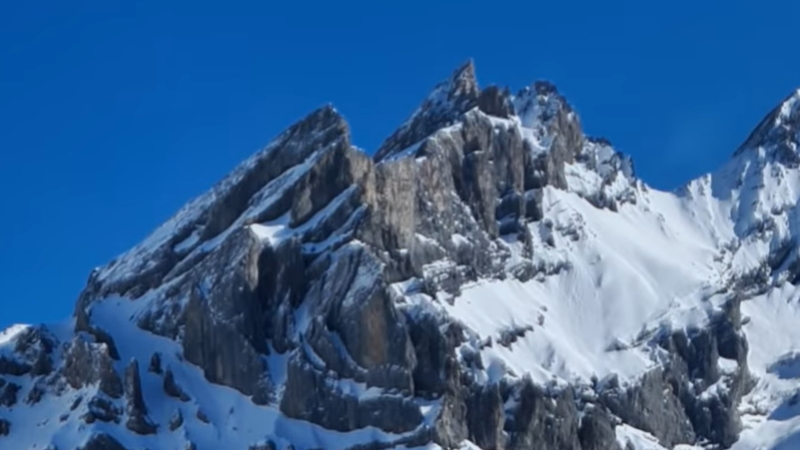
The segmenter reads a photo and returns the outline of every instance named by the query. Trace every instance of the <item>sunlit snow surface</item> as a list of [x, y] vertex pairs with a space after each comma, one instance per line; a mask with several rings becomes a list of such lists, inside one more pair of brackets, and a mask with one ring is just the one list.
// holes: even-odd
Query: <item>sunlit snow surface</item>
[[[626, 378], [637, 376], [656, 362], [655, 348], [637, 344], [637, 339], [652, 328], [667, 327], [676, 329], [703, 322], [717, 305], [711, 294], [722, 278], [714, 262], [716, 247], [691, 219], [680, 200], [669, 194], [654, 192], [642, 197], [639, 205], [626, 205], [617, 212], [597, 209], [575, 194], [548, 188], [545, 197], [545, 215], [552, 223], [554, 240], [550, 243], [536, 242], [535, 259], [569, 261], [570, 267], [557, 274], [540, 277], [524, 283], [516, 280], [482, 281], [466, 287], [452, 305], [446, 301], [437, 302], [421, 293], [410, 294], [411, 303], [430, 305], [456, 318], [476, 334], [476, 344], [490, 337], [496, 340], [504, 330], [532, 325], [533, 329], [508, 347], [495, 344], [482, 350], [484, 358], [490, 366], [500, 364], [519, 376], [530, 373], [536, 381], [547, 382], [551, 380], [588, 382], [592, 376], [602, 377], [614, 373]], [[508, 246], [516, 252], [513, 242]]]
[[[462, 345], [481, 352], [486, 369], [475, 375], [489, 381], [529, 374], [539, 383], [582, 384], [613, 374], [628, 383], [659, 362], [660, 350], [647, 338], [656, 332], [704, 325], [725, 299], [720, 293], [734, 277], [757, 270], [769, 254], [800, 235], [800, 172], [772, 161], [763, 147], [741, 152], [718, 172], [699, 178], [676, 193], [658, 192], [619, 176], [608, 184], [606, 168], [613, 154], [600, 144], [592, 144], [593, 171], [580, 162], [566, 165], [567, 191], [545, 188], [543, 198], [544, 220], [529, 224], [534, 240], [534, 265], [545, 270], [532, 280], [481, 280], [464, 287], [460, 296], [432, 298], [420, 292], [416, 279], [392, 285], [398, 306], [412, 313], [415, 307], [456, 319], [466, 327], [469, 339]], [[136, 319], [153, 305], [157, 291], [134, 300], [112, 297], [94, 303], [91, 320], [112, 334], [121, 356], [115, 367], [120, 374], [134, 357], [143, 367], [155, 350], [193, 400], [184, 403], [163, 395], [162, 377], [141, 370], [144, 395], [150, 417], [162, 426], [155, 436], [139, 436], [132, 433], [113, 433], [126, 447], [162, 450], [181, 448], [188, 437], [202, 449], [219, 448], [243, 449], [267, 437], [283, 448], [290, 443], [298, 450], [315, 448], [338, 449], [375, 441], [393, 441], [400, 437], [369, 428], [343, 434], [284, 417], [273, 407], [257, 406], [235, 390], [207, 382], [199, 369], [181, 360], [179, 344], [136, 328]], [[773, 288], [742, 303], [751, 369], [757, 386], [741, 403], [744, 430], [734, 450], [784, 450], [800, 448], [800, 290], [781, 278], [779, 267], [772, 279]], [[230, 228], [212, 240], [200, 243], [201, 230], [186, 231], [200, 213], [269, 151], [269, 147], [246, 162], [212, 191], [191, 203], [139, 245], [98, 273], [99, 281], [123, 279], [132, 272], [145, 269], [158, 249], [169, 244], [182, 258], [212, 250], [234, 230], [245, 226], [267, 246], [312, 229], [351, 194], [347, 190], [304, 224], [292, 229], [288, 215], [265, 223], [252, 223], [286, 186], [310, 168], [322, 150], [313, 153], [258, 192], [251, 206]], [[3, 449], [45, 448], [51, 442], [61, 449], [75, 449], [95, 431], [123, 429], [117, 425], [82, 423], [86, 402], [61, 420], [77, 397], [90, 398], [96, 388], [74, 391], [68, 388], [61, 396], [47, 395], [33, 407], [22, 401], [0, 412], [13, 423], [12, 433], [0, 441]], [[517, 127], [534, 152], [547, 151], [549, 136], [529, 127], [538, 105], [512, 120], [491, 119], [495, 127]], [[619, 443], [640, 450], [663, 450], [652, 436], [623, 424], [615, 429]], [[601, 189], [612, 195], [632, 190], [634, 201], [621, 203], [616, 211], [596, 208], [585, 198]], [[28, 328], [20, 324], [0, 333], [0, 356], [13, 353], [16, 338]], [[287, 356], [273, 353], [267, 360], [274, 381], [284, 378]], [[521, 260], [521, 246], [513, 237], [502, 238], [510, 253], [509, 268]], [[70, 341], [72, 323], [49, 326], [48, 330], [64, 343]], [[178, 410], [186, 420], [180, 431], [170, 432], [165, 425]], [[23, 387], [18, 396], [23, 400], [33, 387], [26, 377], [5, 377]], [[368, 389], [342, 379], [339, 386], [360, 395], [371, 395]], [[429, 424], [438, 412], [435, 404], [420, 407]], [[525, 331], [515, 341], [501, 345], [502, 335], [515, 330]], [[784, 120], [795, 111], [793, 98], [785, 107], [776, 120]], [[322, 251], [334, 241], [311, 244], [310, 252]], [[194, 419], [199, 409], [211, 418], [209, 424]], [[452, 235], [454, 245], [468, 244], [464, 236]], [[419, 148], [417, 143], [403, 153], [409, 158]], [[765, 239], [758, 231], [767, 227], [771, 232]], [[723, 372], [732, 363], [721, 359]], [[301, 330], [308, 320], [297, 320]], [[185, 240], [173, 239], [178, 231]], [[475, 448], [465, 441], [464, 450]]]
[[[540, 382], [580, 382], [614, 373], [629, 380], [658, 362], [658, 350], [640, 338], [655, 330], [703, 326], [726, 298], [718, 294], [734, 277], [753, 272], [774, 251], [800, 231], [797, 202], [800, 191], [800, 172], [769, 161], [762, 149], [753, 149], [753, 154], [741, 154], [720, 171], [694, 181], [677, 194], [646, 189], [637, 191], [637, 203], [623, 205], [618, 212], [596, 209], [576, 194], [548, 188], [545, 194], [545, 220], [553, 231], [554, 242], [536, 242], [534, 258], [544, 262], [567, 261], [569, 269], [523, 283], [515, 280], [479, 282], [464, 289], [454, 303], [435, 301], [419, 293], [411, 293], [412, 304], [427, 304], [460, 320], [476, 337], [468, 344], [480, 349], [487, 368], [485, 376], [490, 379], [504, 373], [503, 367], [519, 377], [527, 373]], [[758, 383], [741, 404], [745, 429], [734, 449], [800, 449], [800, 291], [783, 278], [781, 269], [775, 269], [770, 291], [743, 302], [744, 330], [750, 343], [749, 366]], [[621, 444], [629, 441], [638, 449], [662, 449], [652, 436], [624, 426], [617, 429]], [[532, 323], [534, 328], [508, 347], [495, 343], [504, 331]], [[756, 232], [766, 220], [772, 231], [766, 238]], [[493, 346], [480, 345], [489, 338], [496, 340]], [[720, 359], [721, 369], [734, 362]], [[541, 222], [530, 226], [539, 229]]]
[[[40, 403], [31, 406], [20, 400], [13, 408], [0, 410], [0, 417], [10, 417], [13, 424], [12, 434], [0, 440], [0, 448], [17, 449], [44, 448], [51, 442], [61, 449], [75, 449], [95, 431], [107, 431], [128, 448], [147, 448], [152, 450], [183, 449], [187, 438], [202, 448], [244, 449], [269, 437], [283, 449], [290, 443], [299, 450], [321, 447], [335, 449], [376, 441], [391, 441], [400, 437], [370, 427], [346, 433], [328, 430], [305, 422], [286, 418], [274, 407], [258, 406], [235, 390], [207, 382], [200, 369], [181, 360], [181, 347], [173, 341], [144, 332], [136, 326], [134, 319], [148, 299], [144, 298], [134, 301], [118, 298], [109, 298], [96, 304], [93, 310], [93, 320], [99, 325], [111, 330], [121, 357], [115, 368], [122, 374], [129, 361], [135, 357], [139, 362], [144, 398], [149, 417], [161, 425], [156, 435], [141, 436], [125, 431], [124, 425], [97, 423], [85, 425], [80, 417], [86, 410], [84, 406], [96, 389], [69, 390], [61, 396], [45, 395]], [[177, 382], [192, 398], [186, 403], [164, 395], [163, 376], [148, 372], [145, 365], [156, 350], [161, 354], [163, 367], [172, 369]], [[273, 377], [285, 371], [286, 359], [280, 355], [268, 357], [268, 363], [273, 369]], [[184, 417], [184, 427], [172, 433], [166, 425], [178, 410]], [[19, 398], [24, 399], [32, 387], [26, 377], [5, 377], [23, 386]], [[59, 416], [70, 411], [70, 405], [79, 397], [83, 397], [83, 403], [62, 422]], [[437, 412], [436, 408], [426, 407], [421, 409], [430, 423]], [[70, 324], [60, 327], [64, 332], [59, 338], [69, 341]], [[208, 424], [195, 418], [200, 410], [211, 420]], [[0, 354], [13, 342], [9, 340], [0, 344]]]

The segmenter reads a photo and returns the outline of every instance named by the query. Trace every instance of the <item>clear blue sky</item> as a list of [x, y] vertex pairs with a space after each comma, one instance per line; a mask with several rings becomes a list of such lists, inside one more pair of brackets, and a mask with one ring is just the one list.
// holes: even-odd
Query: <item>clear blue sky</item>
[[0, 327], [17, 322], [46, 322], [68, 317], [90, 270], [132, 246], [191, 197], [197, 195], [285, 127], [319, 105], [330, 101], [350, 120], [356, 144], [372, 151], [417, 105], [431, 87], [469, 57], [475, 58], [480, 84], [499, 83], [517, 89], [541, 78], [553, 80], [578, 110], [589, 133], [609, 137], [619, 149], [633, 155], [640, 176], [656, 188], [672, 188], [721, 164], [769, 109], [800, 84], [796, 26], [800, 5], [796, 0], [616, 1], [522, 1], [288, 2], [88, 1], [69, 2], [46, 0], [42, 2], [5, 2], [0, 16]]

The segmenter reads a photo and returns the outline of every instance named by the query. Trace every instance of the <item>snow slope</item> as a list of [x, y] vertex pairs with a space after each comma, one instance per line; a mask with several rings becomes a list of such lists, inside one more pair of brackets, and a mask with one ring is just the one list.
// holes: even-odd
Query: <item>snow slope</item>
[[[544, 186], [537, 191], [542, 217], [525, 223], [525, 234], [499, 236], [496, 243], [508, 256], [504, 276], [472, 279], [455, 294], [425, 291], [423, 279], [403, 279], [390, 285], [396, 307], [410, 315], [421, 311], [462, 324], [466, 337], [458, 349], [462, 358], [479, 353], [484, 367], [471, 367], [473, 377], [487, 384], [530, 377], [540, 386], [593, 390], [615, 376], [623, 386], [632, 385], [669, 356], [656, 339], [675, 330], [706, 329], [734, 292], [742, 297], [743, 329], [749, 344], [748, 363], [755, 385], [739, 405], [744, 428], [734, 449], [782, 450], [800, 448], [800, 256], [800, 165], [796, 157], [800, 90], [768, 116], [726, 166], [673, 192], [656, 191], [634, 177], [631, 163], [605, 142], [586, 139], [577, 158], [563, 162], [565, 186]], [[259, 405], [237, 390], [209, 382], [201, 369], [183, 359], [180, 342], [142, 330], [138, 324], [155, 310], [172, 304], [171, 280], [136, 295], [104, 295], [91, 303], [91, 324], [112, 335], [119, 357], [112, 364], [122, 374], [131, 360], [140, 361], [142, 390], [149, 418], [160, 426], [155, 434], [118, 433], [116, 424], [82, 420], [93, 397], [100, 395], [98, 385], [75, 387], [50, 377], [42, 387], [25, 375], [4, 375], [4, 382], [20, 386], [12, 405], [0, 405], [0, 419], [14, 423], [10, 434], [0, 438], [0, 448], [78, 448], [95, 432], [109, 432], [128, 448], [177, 449], [192, 441], [199, 450], [218, 448], [243, 449], [268, 439], [282, 449], [342, 449], [374, 443], [400, 447], [414, 432], [392, 434], [372, 426], [343, 432], [284, 416], [275, 404]], [[292, 164], [252, 194], [242, 213], [210, 238], [200, 219], [280, 147], [274, 143], [244, 163], [208, 193], [191, 202], [135, 248], [95, 273], [97, 282], [124, 286], [134, 275], [153, 270], [164, 251], [177, 259], [174, 280], [180, 280], [182, 265], [202, 260], [244, 227], [263, 246], [275, 249], [326, 227], [360, 190], [354, 185], [343, 190], [301, 223], [293, 224], [292, 210], [263, 221], [264, 212], [281, 202], [327, 154], [333, 144], [297, 151]], [[386, 165], [411, 160], [410, 164], [425, 164], [424, 158], [414, 158], [426, 140], [461, 132], [454, 105], [472, 108], [476, 95], [469, 65], [453, 82], [441, 84], [384, 149]], [[558, 138], [552, 120], [574, 120], [571, 110], [562, 117], [563, 99], [551, 90], [528, 90], [511, 99], [518, 115], [504, 118], [490, 117], [493, 128], [518, 133], [534, 156], [551, 153]], [[336, 262], [361, 245], [351, 233], [367, 213], [361, 204], [322, 240], [302, 243], [303, 255], [313, 262], [323, 253]], [[76, 324], [72, 321], [40, 328], [18, 325], [0, 333], [0, 357], [15, 361], [27, 358], [19, 344], [32, 329], [48, 335], [58, 344], [53, 365], [61, 367]], [[618, 444], [637, 450], [663, 450], [655, 436], [620, 422], [615, 429]], [[186, 401], [164, 395], [163, 375], [144, 368], [155, 351], [190, 399]], [[289, 369], [289, 355], [273, 349], [263, 356], [279, 397]], [[364, 400], [382, 394], [373, 386], [345, 377], [330, 381], [330, 388]], [[441, 398], [416, 402], [423, 420], [420, 429], [432, 426], [443, 405]], [[370, 290], [379, 266], [360, 266], [353, 289]], [[308, 304], [298, 307], [292, 335], [302, 336], [312, 325]], [[536, 273], [527, 280], [510, 276], [529, 257]], [[469, 246], [469, 238], [457, 233], [450, 236], [452, 247]], [[725, 395], [721, 383], [706, 387], [701, 396]], [[443, 258], [422, 268], [433, 272], [454, 263]], [[736, 361], [720, 358], [719, 371], [735, 371]], [[530, 235], [533, 254], [528, 257], [520, 235]], [[37, 388], [56, 393], [31, 402]], [[615, 199], [614, 207], [598, 207], [598, 198]], [[332, 126], [312, 132], [313, 143]], [[181, 416], [182, 424], [173, 431], [167, 425]], [[111, 398], [110, 403], [124, 410], [124, 400]], [[292, 137], [288, 132], [275, 141], [281, 144]], [[439, 133], [422, 139], [415, 133]], [[95, 347], [108, 352], [98, 338]], [[464, 440], [462, 448], [476, 448]], [[703, 447], [677, 446], [681, 450]]]

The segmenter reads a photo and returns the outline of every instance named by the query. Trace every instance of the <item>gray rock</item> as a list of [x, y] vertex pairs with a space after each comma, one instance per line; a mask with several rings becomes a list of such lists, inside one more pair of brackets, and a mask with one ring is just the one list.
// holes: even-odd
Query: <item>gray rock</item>
[[622, 450], [617, 442], [614, 425], [609, 414], [604, 408], [593, 405], [589, 405], [583, 415], [578, 432], [582, 450]]
[[[459, 382], [455, 382], [449, 385], [447, 391], [441, 399], [441, 409], [434, 423], [433, 436], [433, 441], [444, 448], [457, 448], [469, 435], [469, 431], [467, 423], [467, 412], [466, 405], [464, 401], [465, 392]], [[453, 367], [449, 371], [458, 372], [457, 368]]]
[[[740, 297], [735, 296], [727, 303], [723, 312], [714, 317], [708, 328], [695, 331], [686, 345], [676, 345], [674, 350], [678, 357], [685, 362], [689, 375], [689, 380], [694, 380], [693, 389], [678, 390], [680, 395], [697, 435], [721, 446], [727, 448], [737, 440], [742, 426], [737, 406], [742, 398], [753, 386], [747, 363], [748, 346], [741, 328]], [[720, 374], [719, 369], [719, 358], [723, 356], [736, 362], [736, 370], [732, 373]], [[727, 389], [717, 395], [699, 396], [701, 392], [716, 382], [723, 382]], [[681, 337], [683, 333], [678, 333], [673, 336], [673, 342], [681, 344], [687, 340]], [[704, 345], [708, 350], [697, 350]], [[678, 386], [690, 386], [689, 382]], [[698, 355], [705, 355], [698, 359]]]
[[[734, 295], [723, 312], [714, 317], [707, 328], [680, 330], [666, 335], [659, 343], [669, 354], [669, 363], [646, 374], [639, 384], [625, 391], [614, 386], [601, 393], [601, 403], [628, 424], [651, 433], [665, 446], [670, 447], [680, 443], [689, 444], [702, 440], [727, 448], [735, 442], [742, 427], [737, 406], [742, 397], [751, 387], [751, 380], [747, 364], [747, 345], [741, 329], [740, 297]], [[736, 372], [723, 375], [719, 372], [720, 342], [724, 343], [722, 353], [737, 362]], [[721, 380], [728, 388], [720, 395], [700, 395], [709, 387]]]
[[[156, 245], [137, 248], [130, 254], [112, 262], [108, 269], [112, 276], [101, 279], [101, 271], [94, 271], [76, 305], [75, 313], [76, 317], [84, 316], [93, 299], [116, 293], [132, 298], [137, 298], [160, 284], [184, 273], [188, 267], [177, 268], [182, 256], [175, 252], [175, 246], [196, 232], [200, 232], [201, 242], [213, 238], [229, 227], [247, 208], [251, 199], [266, 185], [310, 157], [317, 150], [326, 148], [330, 143], [346, 137], [348, 132], [346, 122], [329, 104], [310, 114], [281, 134], [265, 148], [216, 185], [209, 194], [196, 201], [208, 203], [208, 207], [201, 210], [192, 211], [169, 238], [159, 241]], [[288, 189], [273, 205], [256, 218], [257, 222], [275, 220], [291, 208], [292, 190]]]
[[489, 86], [481, 91], [477, 101], [478, 108], [486, 114], [502, 118], [508, 118], [514, 115], [514, 108], [510, 98], [511, 96], [508, 88], [502, 89], [496, 86]]
[[470, 394], [467, 400], [467, 423], [470, 441], [474, 443], [484, 450], [493, 450], [505, 448], [503, 432], [505, 417], [499, 386], [495, 385], [479, 386], [470, 390]]
[[95, 396], [87, 404], [87, 412], [80, 417], [88, 424], [91, 424], [97, 421], [109, 423], [119, 423], [123, 411], [108, 399], [101, 396]]
[[450, 385], [455, 383], [452, 373], [448, 373], [448, 369], [456, 366], [455, 348], [464, 341], [463, 330], [458, 323], [444, 323], [434, 315], [422, 313], [408, 315], [409, 332], [416, 355], [417, 364], [413, 373], [414, 378], [415, 394], [428, 397], [438, 397], [444, 394]]
[[[402, 445], [413, 447], [435, 442], [446, 448], [456, 448], [467, 438], [486, 449], [619, 450], [614, 438], [615, 418], [654, 434], [666, 446], [703, 439], [724, 444], [738, 433], [735, 407], [749, 384], [747, 373], [723, 374], [717, 369], [719, 357], [734, 359], [745, 368], [747, 348], [734, 309], [708, 329], [685, 335], [670, 333], [660, 344], [672, 362], [643, 376], [639, 384], [626, 390], [607, 382], [594, 405], [573, 398], [572, 389], [549, 390], [529, 380], [488, 385], [477, 382], [473, 372], [484, 368], [480, 353], [461, 346], [469, 337], [460, 324], [404, 302], [389, 285], [404, 280], [408, 290], [457, 303], [462, 286], [473, 279], [515, 277], [523, 281], [569, 269], [569, 263], [534, 265], [534, 232], [540, 232], [545, 245], [555, 245], [557, 233], [580, 241], [582, 229], [561, 229], [541, 218], [544, 188], [568, 189], [565, 166], [580, 163], [602, 175], [604, 187], [622, 176], [633, 182], [633, 165], [621, 153], [600, 161], [611, 143], [585, 137], [575, 112], [551, 84], [539, 82], [514, 98], [496, 86], [480, 91], [470, 62], [436, 87], [415, 113], [380, 146], [373, 159], [351, 146], [347, 123], [334, 109], [325, 106], [290, 128], [180, 214], [169, 232], [93, 273], [76, 306], [76, 330], [82, 332], [66, 351], [65, 377], [75, 389], [97, 382], [108, 397], [119, 398], [124, 390], [111, 362], [117, 355], [112, 336], [91, 323], [92, 302], [114, 293], [135, 299], [149, 292], [152, 304], [138, 319], [139, 327], [181, 343], [184, 360], [199, 367], [208, 381], [234, 388], [260, 406], [278, 401], [284, 415], [342, 432], [371, 427], [402, 436], [393, 441], [368, 443], [357, 450], [379, 450]], [[134, 362], [125, 373], [128, 426], [143, 434], [155, 432], [142, 398], [138, 367]], [[164, 375], [164, 393], [187, 402], [189, 397], [155, 353], [147, 370]], [[631, 198], [602, 188], [581, 194], [593, 205], [614, 210]], [[0, 371], [46, 372], [46, 365], [28, 357], [0, 362]], [[281, 242], [260, 239], [247, 226], [279, 220], [283, 225]], [[535, 151], [509, 116], [536, 122], [533, 131], [549, 151]], [[523, 325], [505, 330], [498, 339], [480, 344], [509, 346], [534, 328]], [[699, 401], [698, 394], [719, 379], [730, 384], [729, 396]], [[289, 358], [285, 383], [265, 362], [276, 352]], [[419, 409], [433, 399], [440, 401], [438, 417], [426, 424]], [[516, 239], [525, 251], [511, 269], [507, 242]], [[362, 382], [371, 389], [363, 398], [341, 387]], [[106, 398], [105, 417], [113, 421], [113, 402]], [[173, 432], [183, 424], [180, 414], [169, 422]], [[209, 424], [209, 418], [198, 408], [197, 419]]]
[[685, 412], [683, 405], [673, 392], [669, 377], [662, 368], [656, 368], [644, 375], [638, 384], [626, 390], [620, 388], [608, 389], [601, 393], [601, 403], [624, 422], [632, 426], [653, 434], [664, 446], [671, 447], [677, 444], [689, 444], [695, 442], [695, 434], [690, 421]]
[[73, 401], [71, 404], [70, 409], [72, 411], [76, 410], [79, 407], [83, 400], [83, 397], [81, 396], [77, 396]]
[[18, 376], [22, 376], [28, 374], [31, 370], [31, 366], [27, 364], [2, 356], [4, 357], [0, 357], [0, 374], [7, 375]]
[[153, 434], [157, 431], [157, 427], [150, 420], [147, 416], [147, 408], [144, 401], [139, 370], [138, 361], [134, 359], [130, 361], [125, 373], [125, 390], [127, 419], [126, 426], [129, 430], [141, 435], [146, 435]]
[[[327, 294], [325, 301], [327, 310], [326, 327], [339, 335], [348, 353], [359, 366], [375, 374], [385, 374], [389, 377], [370, 376], [371, 384], [388, 388], [396, 388], [409, 392], [413, 390], [411, 373], [416, 362], [413, 350], [406, 327], [388, 295], [385, 284], [379, 279], [380, 271], [379, 261], [364, 249], [353, 247], [340, 249], [338, 257], [329, 271], [330, 275], [320, 292]], [[390, 367], [402, 368], [398, 371], [388, 371]]]
[[282, 413], [289, 417], [308, 421], [330, 429], [341, 431], [349, 431], [370, 426], [374, 426], [392, 433], [404, 433], [415, 429], [423, 422], [419, 406], [409, 399], [396, 396], [385, 396], [373, 397], [363, 400], [345, 393], [335, 387], [335, 381], [328, 379], [325, 373], [314, 368], [300, 351], [294, 351], [289, 361], [286, 384], [280, 407]]
[[84, 334], [78, 333], [72, 341], [66, 351], [64, 365], [62, 369], [64, 377], [70, 386], [76, 389], [98, 383], [101, 391], [112, 398], [120, 398], [123, 394], [123, 387], [121, 379], [114, 369], [112, 357], [109, 353], [108, 346], [104, 344], [96, 344], [89, 341]]
[[375, 160], [378, 161], [409, 147], [442, 128], [451, 124], [463, 113], [476, 106], [479, 94], [479, 89], [472, 60], [468, 62], [454, 72], [450, 78], [438, 84], [414, 114], [381, 145], [375, 154]]
[[99, 433], [94, 435], [81, 447], [76, 450], [129, 450], [121, 444], [121, 443], [111, 436], [105, 433]]
[[162, 374], [163, 370], [162, 369], [161, 357], [160, 353], [156, 352], [151, 356], [150, 362], [148, 368], [148, 372], [158, 374]]
[[165, 393], [171, 397], [180, 399], [182, 402], [186, 402], [190, 400], [189, 396], [177, 383], [174, 378], [174, 374], [170, 368], [167, 368], [165, 373], [163, 382], [163, 386]]
[[260, 305], [254, 298], [258, 288], [258, 263], [260, 244], [248, 231], [241, 229], [229, 238], [214, 255], [204, 260], [202, 267], [208, 267], [205, 284], [210, 288], [205, 290], [200, 286], [193, 287], [189, 294], [189, 300], [183, 314], [184, 332], [182, 344], [186, 360], [202, 368], [207, 379], [212, 382], [232, 387], [247, 395], [253, 395], [265, 374], [267, 367], [250, 339], [255, 338], [255, 319], [262, 316], [256, 308]]
[[[53, 369], [52, 353], [57, 344], [57, 340], [44, 325], [35, 327], [29, 327], [16, 338], [14, 347], [15, 355], [20, 357], [24, 361], [16, 367], [14, 371], [21, 375], [28, 372], [28, 367], [31, 376], [35, 376], [49, 375]], [[3, 373], [2, 367], [3, 363], [0, 360], [0, 373]]]
[[343, 137], [334, 143], [333, 147], [324, 153], [313, 167], [295, 185], [291, 211], [291, 226], [297, 226], [304, 223], [352, 185], [356, 184], [362, 185], [372, 168], [372, 162], [364, 153], [353, 150], [350, 145], [349, 139]]
[[210, 419], [202, 409], [198, 409], [196, 415], [197, 418], [202, 422], [208, 424], [210, 423]]
[[43, 397], [45, 393], [44, 389], [40, 386], [34, 386], [29, 392], [26, 401], [27, 404], [32, 405], [39, 403]]
[[510, 436], [507, 448], [511, 450], [533, 448], [548, 450], [580, 450], [581, 446], [578, 436], [579, 423], [577, 411], [571, 390], [566, 390], [554, 396], [547, 394], [539, 387], [532, 383], [531, 378], [524, 378], [514, 395], [517, 405], [513, 413], [506, 422], [505, 430]]
[[17, 404], [18, 398], [18, 393], [22, 387], [12, 382], [8, 382], [0, 391], [0, 406], [4, 406], [8, 408], [12, 407]]
[[175, 431], [183, 425], [184, 421], [183, 416], [179, 408], [173, 415], [170, 419], [169, 423], [169, 427], [170, 431]]

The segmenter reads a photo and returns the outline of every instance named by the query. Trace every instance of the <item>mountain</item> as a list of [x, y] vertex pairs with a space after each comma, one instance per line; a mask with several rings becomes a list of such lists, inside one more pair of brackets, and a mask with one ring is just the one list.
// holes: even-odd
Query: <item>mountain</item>
[[538, 82], [516, 94], [495, 86], [480, 88], [471, 61], [438, 84], [412, 115], [370, 156], [352, 145], [347, 121], [331, 106], [324, 106], [293, 125], [132, 249], [91, 274], [70, 319], [60, 324], [14, 326], [0, 334], [0, 448], [67, 450], [214, 450], [379, 450], [393, 448], [519, 450], [800, 449], [800, 207], [800, 91], [789, 96], [762, 121], [725, 166], [671, 193], [654, 190], [636, 176], [633, 162], [605, 139], [586, 136], [575, 111], [552, 83]]

